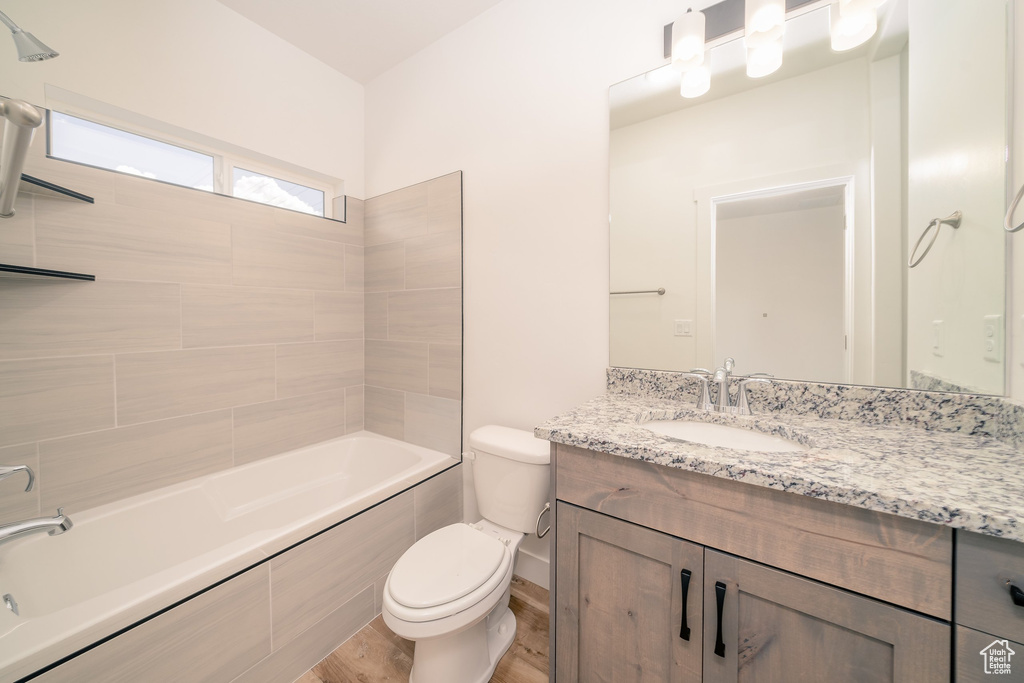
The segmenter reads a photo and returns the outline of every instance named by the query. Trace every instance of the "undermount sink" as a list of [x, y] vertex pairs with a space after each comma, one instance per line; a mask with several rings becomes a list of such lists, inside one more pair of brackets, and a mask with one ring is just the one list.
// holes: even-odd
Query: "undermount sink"
[[722, 447], [738, 450], [765, 452], [799, 452], [808, 450], [807, 446], [784, 438], [743, 428], [711, 423], [681, 420], [655, 420], [641, 425], [648, 430], [672, 438], [712, 446]]

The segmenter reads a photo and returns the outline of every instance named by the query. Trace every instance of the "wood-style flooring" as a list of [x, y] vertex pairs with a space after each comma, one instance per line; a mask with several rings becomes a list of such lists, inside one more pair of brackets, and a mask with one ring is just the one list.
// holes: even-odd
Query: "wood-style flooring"
[[[412, 663], [414, 644], [395, 635], [380, 616], [352, 637], [295, 683], [351, 683], [408, 682]], [[501, 660], [491, 680], [492, 683], [544, 683], [548, 682], [549, 624], [548, 591], [515, 575], [512, 580], [510, 607], [517, 620], [516, 638], [509, 650]]]

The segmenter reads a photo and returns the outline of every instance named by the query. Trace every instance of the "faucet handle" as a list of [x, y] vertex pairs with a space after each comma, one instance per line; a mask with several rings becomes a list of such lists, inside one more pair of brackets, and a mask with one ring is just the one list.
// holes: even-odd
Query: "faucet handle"
[[731, 374], [735, 367], [735, 360], [731, 357], [727, 357], [724, 362], [723, 367], [726, 372], [727, 373]]
[[714, 373], [712, 371], [707, 369], [697, 367], [699, 368], [691, 368], [690, 372], [685, 374], [697, 374], [710, 376]]
[[710, 398], [709, 384], [710, 374], [709, 372], [698, 368], [686, 373], [679, 373], [683, 376], [697, 379], [701, 382], [700, 391], [696, 403], [697, 410], [709, 410], [712, 404]]
[[31, 491], [34, 485], [35, 476], [33, 470], [27, 465], [18, 465], [16, 466], [4, 466], [0, 467], [0, 480], [4, 479], [17, 473], [23, 471], [28, 474], [28, 483], [25, 492]]
[[[748, 384], [754, 383], [771, 384], [770, 380], [752, 375], [740, 380], [738, 384], [738, 391], [736, 413], [742, 415], [751, 415], [752, 413], [749, 407], [749, 403], [746, 388]], [[761, 375], [767, 373], [755, 373], [755, 375]]]

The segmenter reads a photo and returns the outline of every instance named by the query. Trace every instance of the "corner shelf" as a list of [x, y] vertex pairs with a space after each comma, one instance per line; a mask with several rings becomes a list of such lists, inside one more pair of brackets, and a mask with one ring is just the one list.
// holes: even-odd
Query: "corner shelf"
[[26, 187], [26, 185], [22, 185], [21, 189], [26, 192], [67, 199], [73, 199], [91, 204], [95, 203], [94, 198], [56, 184], [23, 173], [21, 176], [21, 182], [32, 187]]
[[95, 275], [52, 270], [5, 264], [0, 264], [0, 279], [17, 278], [32, 278], [39, 277], [76, 280], [83, 281], [95, 281]]

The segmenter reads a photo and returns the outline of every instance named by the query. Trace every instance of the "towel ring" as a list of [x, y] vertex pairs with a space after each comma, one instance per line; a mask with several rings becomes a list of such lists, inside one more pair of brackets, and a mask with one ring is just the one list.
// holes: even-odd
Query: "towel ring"
[[[946, 224], [955, 229], [960, 227], [962, 219], [962, 212], [958, 210], [949, 216], [943, 219], [937, 218], [933, 219], [924, 230], [914, 246], [912, 253], [908, 261], [908, 267], [913, 268], [920, 264], [929, 252], [936, 240], [940, 230], [941, 225]], [[930, 231], [932, 236], [926, 247], [921, 255], [915, 259], [918, 250], [921, 244]]]
[[1004, 230], [1009, 233], [1014, 233], [1020, 231], [1024, 226], [1024, 222], [1023, 222], [1015, 227], [1012, 224], [1012, 218], [1024, 194], [1024, 186], [1022, 186], [1014, 198], [1011, 202], [1004, 219]]

